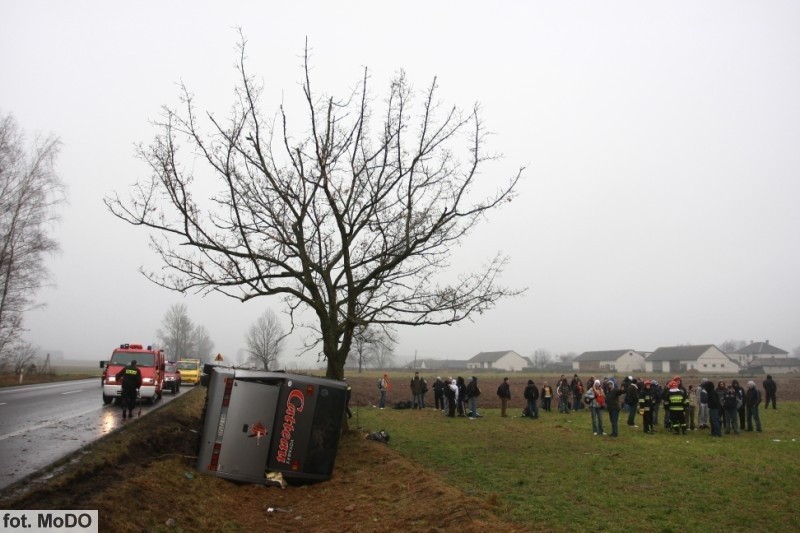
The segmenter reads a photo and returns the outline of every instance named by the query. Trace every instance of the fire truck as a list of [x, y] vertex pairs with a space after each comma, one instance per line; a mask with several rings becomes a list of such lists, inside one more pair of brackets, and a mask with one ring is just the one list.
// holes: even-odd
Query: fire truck
[[103, 400], [105, 404], [109, 404], [116, 399], [121, 399], [121, 383], [116, 380], [116, 374], [133, 361], [137, 361], [137, 366], [140, 370], [143, 378], [140, 390], [140, 398], [147, 399], [151, 402], [161, 398], [162, 394], [165, 365], [165, 355], [163, 350], [155, 349], [151, 346], [144, 346], [140, 344], [122, 344], [117, 348], [113, 350], [110, 360], [100, 362], [100, 367], [105, 369], [102, 376], [103, 390]]

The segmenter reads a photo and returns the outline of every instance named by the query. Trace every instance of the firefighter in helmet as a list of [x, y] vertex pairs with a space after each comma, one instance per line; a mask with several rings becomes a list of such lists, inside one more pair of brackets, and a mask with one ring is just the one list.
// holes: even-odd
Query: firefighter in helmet
[[679, 383], [674, 380], [668, 383], [667, 402], [670, 421], [670, 426], [674, 434], [686, 434], [687, 430], [687, 426], [685, 418], [685, 411], [687, 400], [687, 393], [680, 387]]
[[140, 370], [138, 369], [136, 360], [132, 360], [131, 363], [116, 374], [116, 381], [122, 381], [121, 389], [122, 391], [122, 415], [125, 420], [127, 410], [127, 417], [133, 418], [133, 411], [139, 390], [142, 384], [142, 375]]
[[645, 380], [643, 388], [638, 397], [638, 409], [643, 418], [643, 431], [650, 434], [654, 433], [653, 428], [653, 407], [655, 402], [658, 401], [655, 397], [652, 388], [652, 380]]

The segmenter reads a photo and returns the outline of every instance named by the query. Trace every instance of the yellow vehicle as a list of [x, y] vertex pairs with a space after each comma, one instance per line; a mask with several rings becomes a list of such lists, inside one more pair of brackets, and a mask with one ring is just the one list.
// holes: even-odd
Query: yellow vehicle
[[198, 359], [182, 359], [177, 362], [177, 367], [180, 372], [181, 380], [182, 384], [191, 384], [195, 385], [200, 382], [203, 369], [203, 363]]

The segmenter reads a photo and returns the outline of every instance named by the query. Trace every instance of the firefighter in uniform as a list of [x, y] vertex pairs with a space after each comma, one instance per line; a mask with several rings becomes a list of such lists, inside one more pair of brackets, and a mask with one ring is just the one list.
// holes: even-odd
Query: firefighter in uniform
[[655, 397], [652, 388], [652, 384], [651, 380], [646, 380], [644, 383], [644, 387], [639, 394], [638, 401], [638, 409], [643, 418], [643, 428], [644, 432], [650, 434], [654, 433], [653, 428], [653, 406], [655, 401], [659, 401]]
[[125, 419], [127, 409], [127, 417], [133, 417], [133, 410], [138, 394], [139, 389], [142, 384], [142, 376], [141, 372], [137, 367], [137, 361], [133, 360], [131, 363], [115, 375], [118, 382], [121, 380], [122, 397], [121, 397], [123, 413], [123, 419]]
[[685, 410], [688, 399], [686, 393], [682, 390], [677, 382], [675, 380], [668, 382], [667, 403], [669, 412], [670, 426], [674, 434], [687, 434], [687, 427], [685, 417]]

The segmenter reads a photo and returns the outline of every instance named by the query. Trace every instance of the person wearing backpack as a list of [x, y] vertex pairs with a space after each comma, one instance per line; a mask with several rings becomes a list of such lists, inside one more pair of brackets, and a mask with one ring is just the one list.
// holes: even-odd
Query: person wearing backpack
[[754, 381], [749, 381], [747, 384], [748, 388], [745, 394], [746, 418], [747, 422], [747, 431], [753, 432], [753, 420], [755, 420], [756, 426], [756, 431], [761, 432], [762, 430], [761, 422], [759, 412], [759, 405], [761, 402], [761, 395], [759, 390], [757, 389]]

